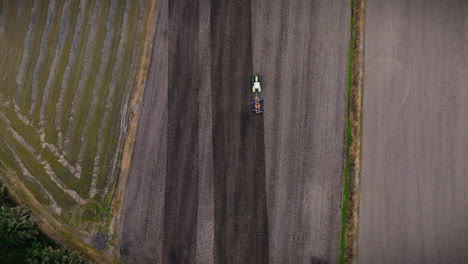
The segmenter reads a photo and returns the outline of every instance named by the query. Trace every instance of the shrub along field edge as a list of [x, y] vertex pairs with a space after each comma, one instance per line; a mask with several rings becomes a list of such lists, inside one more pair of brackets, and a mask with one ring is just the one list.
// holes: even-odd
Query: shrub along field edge
[[358, 221], [360, 194], [360, 188], [359, 186], [360, 170], [361, 138], [362, 94], [363, 64], [364, 22], [364, 16], [365, 0], [351, 0], [351, 27], [348, 73], [348, 85], [347, 102], [348, 100], [347, 121], [345, 136], [346, 143], [345, 149], [344, 180], [342, 214], [342, 226], [340, 246], [340, 263], [355, 263], [357, 254]]

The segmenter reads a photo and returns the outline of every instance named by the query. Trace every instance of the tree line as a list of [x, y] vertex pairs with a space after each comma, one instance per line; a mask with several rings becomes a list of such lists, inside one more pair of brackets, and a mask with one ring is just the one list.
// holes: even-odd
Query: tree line
[[50, 264], [54, 263], [67, 264], [85, 264], [84, 258], [79, 252], [59, 246], [50, 239], [40, 232], [39, 228], [33, 221], [31, 217], [30, 210], [24, 206], [16, 204], [10, 196], [5, 186], [0, 183], [0, 264], [21, 264], [25, 263], [30, 264]]

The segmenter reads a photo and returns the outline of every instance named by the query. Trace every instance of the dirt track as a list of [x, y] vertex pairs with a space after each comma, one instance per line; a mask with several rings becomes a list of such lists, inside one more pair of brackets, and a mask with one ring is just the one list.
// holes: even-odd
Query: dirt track
[[[160, 1], [153, 56], [136, 143], [132, 169], [129, 176], [121, 230], [121, 253], [129, 263], [334, 263], [338, 260], [341, 202], [347, 53], [349, 24], [349, 4], [341, 1], [317, 1], [292, 4], [287, 1], [179, 1]], [[254, 72], [264, 76], [265, 116], [258, 116], [250, 112], [252, 95], [249, 89], [249, 78]]]
[[362, 164], [362, 197], [359, 226], [358, 263], [465, 263], [468, 258], [468, 179], [467, 175], [468, 139], [468, 82], [467, 78], [468, 30], [468, 2], [461, 0], [437, 1], [407, 0], [380, 1], [367, 1], [366, 13]]

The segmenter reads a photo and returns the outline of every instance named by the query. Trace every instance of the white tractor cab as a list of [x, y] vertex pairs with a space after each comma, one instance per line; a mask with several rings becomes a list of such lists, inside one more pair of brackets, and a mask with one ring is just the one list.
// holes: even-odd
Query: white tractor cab
[[260, 76], [254, 75], [256, 76], [252, 76], [251, 81], [252, 88], [252, 92], [261, 92], [261, 87], [262, 77]]

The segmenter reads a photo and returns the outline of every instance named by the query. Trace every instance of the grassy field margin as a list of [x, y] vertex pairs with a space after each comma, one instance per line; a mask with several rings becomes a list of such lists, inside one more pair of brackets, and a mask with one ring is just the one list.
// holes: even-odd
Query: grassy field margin
[[142, 102], [151, 59], [155, 32], [156, 32], [157, 17], [156, 13], [157, 9], [157, 1], [150, 1], [150, 4], [145, 36], [141, 61], [137, 71], [136, 84], [132, 93], [129, 110], [130, 115], [128, 121], [129, 125], [125, 137], [125, 141], [122, 153], [121, 164], [121, 171], [114, 190], [111, 205], [111, 220], [109, 224], [109, 229], [110, 243], [114, 245], [116, 249], [120, 249], [120, 245], [119, 232], [121, 212], [128, 176], [130, 169], [139, 118], [142, 107]]
[[348, 72], [347, 107], [345, 139], [345, 153], [344, 176], [341, 237], [340, 244], [340, 263], [355, 263], [357, 255], [358, 219], [359, 214], [360, 190], [359, 184], [360, 176], [361, 134], [362, 98], [363, 63], [364, 23], [364, 18], [365, 0], [351, 0], [351, 18], [350, 29], [351, 31], [350, 38]]

